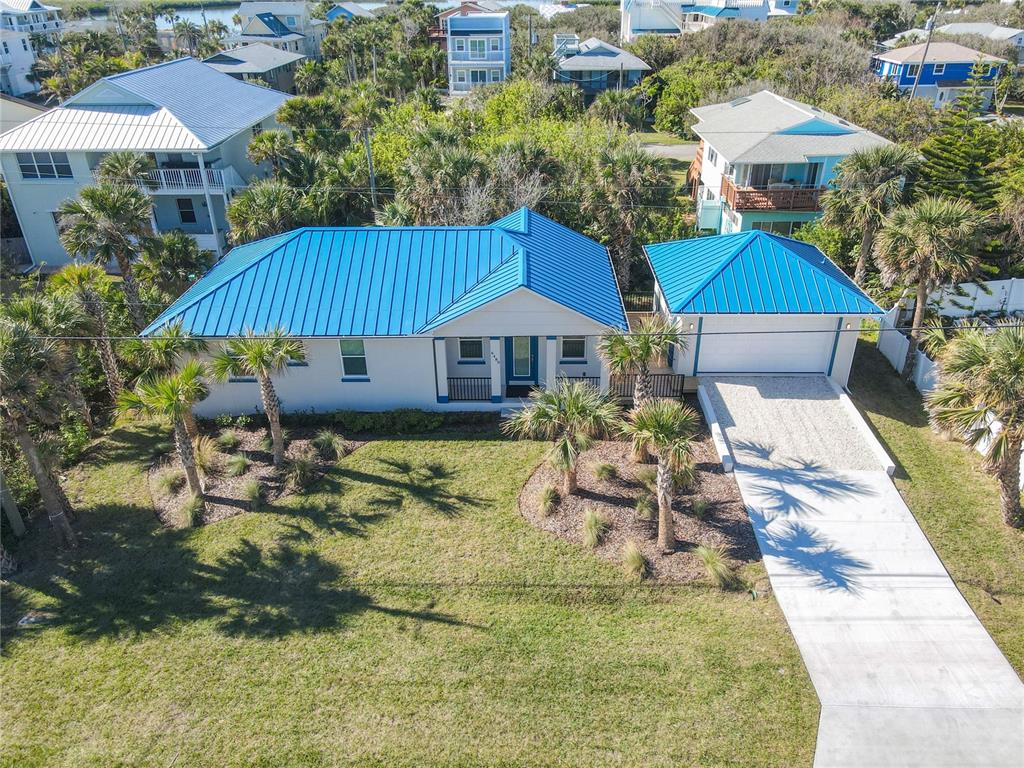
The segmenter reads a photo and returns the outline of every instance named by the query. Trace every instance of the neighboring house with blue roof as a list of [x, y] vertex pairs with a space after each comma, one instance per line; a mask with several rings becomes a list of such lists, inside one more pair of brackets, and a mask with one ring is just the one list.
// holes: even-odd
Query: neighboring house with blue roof
[[254, 165], [245, 152], [252, 137], [264, 129], [281, 128], [274, 116], [288, 95], [240, 81], [192, 58], [186, 58], [104, 77], [55, 108], [0, 135], [0, 167], [34, 264], [60, 266], [71, 260], [60, 243], [55, 212], [65, 200], [77, 197], [80, 189], [95, 183], [94, 171], [105, 155], [118, 150], [148, 155], [155, 167], [138, 184], [152, 198], [154, 231], [181, 230], [193, 237], [200, 247], [221, 254], [227, 240], [226, 210], [231, 197], [253, 180], [269, 175], [269, 165]]
[[837, 165], [843, 158], [860, 149], [889, 144], [886, 139], [816, 107], [788, 99], [766, 90], [728, 102], [694, 108], [690, 111], [698, 120], [691, 130], [702, 140], [687, 175], [696, 204], [698, 228], [723, 234], [760, 228], [788, 236], [802, 225], [821, 216], [821, 197], [836, 174]]
[[678, 319], [690, 339], [684, 351], [673, 355], [673, 371], [692, 376], [732, 373], [825, 374], [844, 386], [848, 380], [861, 321], [883, 313], [846, 274], [811, 244], [761, 231], [755, 231], [647, 245], [644, 249], [655, 277], [655, 310]]
[[933, 42], [895, 48], [875, 55], [872, 60], [873, 71], [878, 79], [892, 81], [902, 92], [909, 93], [917, 82], [916, 96], [927, 99], [937, 108], [948, 105], [956, 100], [961, 93], [972, 86], [971, 78], [975, 68], [982, 87], [983, 105], [986, 109], [991, 104], [995, 83], [1008, 61], [952, 42]]
[[[385, 410], [403, 407], [442, 409], [496, 409], [526, 396], [534, 386], [552, 386], [558, 376], [584, 379], [607, 390], [609, 374], [596, 353], [597, 338], [610, 328], [626, 329], [627, 323], [607, 249], [594, 241], [524, 207], [488, 226], [438, 227], [358, 227], [304, 228], [235, 248], [142, 332], [146, 336], [179, 321], [186, 331], [212, 341], [253, 330], [259, 333], [279, 326], [303, 341], [308, 361], [283, 375], [277, 385], [285, 410]], [[257, 384], [240, 380], [217, 386], [196, 410], [203, 415], [249, 412], [260, 407]]]
[[448, 63], [449, 92], [454, 95], [466, 93], [476, 87], [503, 82], [511, 74], [511, 43], [510, 16], [507, 11], [462, 13], [444, 18], [446, 47]]
[[374, 14], [359, 4], [352, 2], [335, 3], [326, 13], [325, 16], [328, 22], [332, 22], [339, 21], [343, 22], [355, 18], [373, 18]]
[[701, 31], [720, 22], [735, 19], [766, 22], [770, 11], [769, 0], [681, 0], [620, 0], [620, 38], [624, 44], [643, 34], [676, 35]]

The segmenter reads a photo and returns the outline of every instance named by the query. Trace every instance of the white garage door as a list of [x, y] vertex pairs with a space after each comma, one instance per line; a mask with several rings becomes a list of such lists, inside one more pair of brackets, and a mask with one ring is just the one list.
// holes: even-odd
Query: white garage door
[[705, 316], [702, 324], [698, 363], [698, 374], [721, 373], [827, 373], [833, 347], [837, 318], [817, 316], [763, 316]]

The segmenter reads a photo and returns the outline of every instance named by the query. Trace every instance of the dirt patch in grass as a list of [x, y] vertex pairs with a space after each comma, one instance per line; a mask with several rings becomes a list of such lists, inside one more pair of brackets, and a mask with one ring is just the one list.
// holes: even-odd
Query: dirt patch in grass
[[[692, 550], [701, 545], [725, 546], [737, 567], [760, 559], [760, 553], [737, 487], [732, 477], [723, 471], [709, 435], [704, 433], [695, 444], [693, 454], [696, 467], [696, 480], [689, 489], [677, 492], [673, 505], [676, 545], [675, 552], [664, 554], [657, 546], [657, 510], [653, 495], [642, 481], [643, 475], [656, 469], [654, 464], [637, 464], [632, 461], [630, 447], [627, 442], [601, 442], [581, 457], [578, 474], [579, 488], [577, 494], [559, 500], [550, 515], [543, 515], [539, 498], [546, 485], [561, 487], [560, 474], [546, 462], [541, 464], [525, 485], [519, 497], [519, 511], [532, 525], [583, 547], [583, 522], [588, 508], [604, 514], [609, 526], [601, 542], [593, 551], [601, 557], [621, 564], [623, 548], [631, 540], [637, 543], [650, 565], [649, 578], [666, 583], [685, 583], [705, 578], [705, 570]], [[652, 520], [639, 519], [636, 512], [636, 499], [649, 494], [654, 505]], [[615, 466], [615, 476], [601, 478], [599, 467], [606, 464]], [[704, 503], [705, 508], [699, 517], [695, 512]]]
[[[253, 482], [260, 483], [261, 499], [255, 506], [271, 503], [298, 491], [288, 482], [287, 467], [274, 468], [272, 451], [268, 449], [269, 430], [264, 428], [236, 428], [225, 430], [202, 428], [201, 435], [214, 441], [227, 430], [237, 435], [237, 446], [217, 445], [211, 471], [200, 473], [204, 484], [205, 511], [194, 521], [198, 525], [210, 524], [254, 509], [254, 504], [245, 494]], [[182, 524], [186, 507], [191, 497], [177, 453], [172, 450], [155, 460], [147, 475], [149, 487], [157, 517], [166, 526], [177, 527]], [[286, 429], [286, 462], [308, 455], [313, 461], [308, 487], [317, 482], [335, 459], [323, 457], [313, 444], [318, 429]], [[248, 460], [245, 471], [234, 475], [229, 471], [232, 457], [243, 456]], [[344, 439], [346, 456], [368, 442]], [[167, 482], [168, 473], [177, 480], [172, 484]]]

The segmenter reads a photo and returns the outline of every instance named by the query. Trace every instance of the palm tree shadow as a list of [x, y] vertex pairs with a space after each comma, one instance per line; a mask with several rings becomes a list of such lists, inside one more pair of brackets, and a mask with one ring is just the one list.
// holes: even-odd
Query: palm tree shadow
[[862, 588], [857, 577], [871, 569], [869, 564], [841, 548], [804, 523], [795, 521], [785, 521], [769, 530], [771, 520], [753, 510], [749, 510], [750, 518], [763, 556], [781, 559], [789, 568], [813, 578], [813, 585], [829, 591], [838, 590], [857, 595]]
[[388, 459], [375, 459], [384, 469], [382, 475], [341, 466], [337, 471], [340, 476], [348, 480], [388, 489], [393, 505], [396, 497], [403, 503], [405, 498], [417, 502], [446, 517], [457, 517], [468, 508], [480, 507], [488, 500], [482, 497], [452, 491], [455, 474], [441, 463], [432, 462], [414, 466], [411, 462]]
[[[866, 499], [875, 494], [870, 486], [862, 485], [842, 473], [825, 469], [821, 464], [806, 460], [795, 459], [775, 463], [770, 467], [744, 467], [745, 474], [754, 476], [755, 480], [750, 485], [750, 494], [756, 496], [758, 505], [766, 515], [773, 519], [780, 516], [812, 516], [820, 513], [819, 501], [835, 501], [858, 498]], [[800, 489], [807, 490], [812, 500], [805, 499]]]

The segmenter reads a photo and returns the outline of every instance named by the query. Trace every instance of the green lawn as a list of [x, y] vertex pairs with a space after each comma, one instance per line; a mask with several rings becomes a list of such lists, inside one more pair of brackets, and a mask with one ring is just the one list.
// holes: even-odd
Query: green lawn
[[958, 443], [944, 440], [930, 430], [919, 393], [903, 384], [873, 344], [860, 341], [850, 387], [853, 398], [878, 433], [897, 466], [895, 482], [952, 577], [994, 639], [1020, 674], [1024, 669], [1024, 533], [1006, 527], [1001, 520], [998, 488], [994, 479], [983, 471], [979, 455]]
[[695, 144], [697, 141], [683, 139], [676, 135], [668, 132], [645, 131], [643, 132], [637, 132], [633, 134], [641, 144], [653, 144], [674, 145]]
[[[309, 497], [184, 533], [155, 525], [141, 461], [163, 436], [149, 430], [119, 430], [106, 439], [69, 484], [81, 510], [82, 549], [55, 559], [47, 530], [40, 530], [17, 550], [25, 565], [4, 590], [5, 648], [0, 664], [4, 766], [174, 766], [481, 765], [808, 766], [812, 756], [819, 707], [775, 600], [694, 587], [626, 588], [618, 568], [525, 525], [515, 509], [517, 492], [545, 451], [541, 444], [491, 438], [378, 441], [345, 459]], [[25, 630], [11, 627], [31, 607], [52, 612], [50, 621]]]

